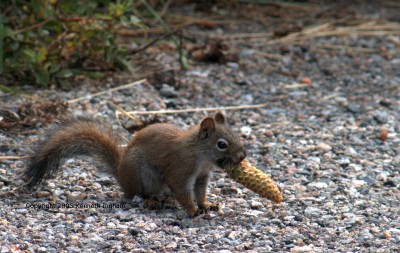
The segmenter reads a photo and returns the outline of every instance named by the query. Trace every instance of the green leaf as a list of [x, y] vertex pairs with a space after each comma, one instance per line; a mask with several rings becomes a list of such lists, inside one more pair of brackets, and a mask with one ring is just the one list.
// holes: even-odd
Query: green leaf
[[56, 77], [61, 78], [68, 78], [73, 76], [73, 72], [72, 71], [68, 69], [63, 69], [65, 70], [62, 70], [56, 73]]
[[45, 87], [49, 82], [49, 75], [47, 71], [44, 67], [39, 67], [34, 70], [35, 71], [34, 74], [37, 82], [40, 86]]
[[34, 62], [36, 56], [36, 52], [31, 49], [26, 49], [22, 51], [24, 52], [23, 53], [29, 58], [30, 62]]

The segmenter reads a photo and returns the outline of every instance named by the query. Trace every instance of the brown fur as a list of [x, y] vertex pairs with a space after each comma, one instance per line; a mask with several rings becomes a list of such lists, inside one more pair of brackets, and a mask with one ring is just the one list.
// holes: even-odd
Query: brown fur
[[[58, 123], [32, 158], [24, 176], [27, 183], [27, 188], [31, 189], [40, 183], [43, 178], [47, 178], [58, 170], [63, 160], [82, 154], [96, 157], [108, 165], [110, 171], [117, 179], [127, 197], [131, 198], [135, 195], [141, 196], [153, 203], [154, 198], [169, 189], [175, 198], [186, 208], [190, 216], [196, 215], [198, 211], [194, 204], [195, 199], [200, 208], [206, 208], [209, 204], [206, 199], [206, 194], [209, 177], [209, 170], [213, 165], [228, 162], [239, 163], [246, 155], [244, 148], [239, 138], [226, 126], [223, 114], [217, 114], [215, 118], [205, 118], [201, 124], [185, 131], [168, 124], [153, 124], [139, 131], [124, 150], [118, 148], [119, 137], [107, 124], [89, 117], [68, 118]], [[221, 139], [229, 143], [228, 148], [221, 150], [216, 146]]]

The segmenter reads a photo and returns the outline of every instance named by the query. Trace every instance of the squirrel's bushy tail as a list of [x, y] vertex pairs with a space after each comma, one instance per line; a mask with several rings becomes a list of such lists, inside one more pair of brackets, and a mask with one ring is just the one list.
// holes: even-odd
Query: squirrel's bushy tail
[[99, 159], [109, 167], [109, 171], [116, 176], [117, 170], [122, 154], [118, 144], [120, 140], [120, 136], [114, 131], [110, 125], [92, 117], [88, 116], [70, 116], [61, 120], [50, 129], [47, 137], [38, 147], [35, 153], [31, 158], [23, 175], [23, 179], [26, 183], [26, 189], [31, 190], [41, 183], [42, 180], [50, 177], [56, 173], [60, 168], [62, 164], [66, 159], [82, 155], [87, 155]]

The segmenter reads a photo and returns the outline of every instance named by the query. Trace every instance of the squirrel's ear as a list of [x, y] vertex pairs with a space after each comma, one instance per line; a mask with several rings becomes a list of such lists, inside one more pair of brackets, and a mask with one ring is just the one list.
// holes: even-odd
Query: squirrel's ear
[[208, 138], [209, 134], [215, 131], [215, 122], [213, 118], [208, 117], [201, 122], [200, 126], [200, 130], [199, 135], [200, 139], [204, 139]]
[[217, 113], [215, 116], [215, 121], [219, 124], [225, 124], [225, 118], [223, 114], [221, 113]]

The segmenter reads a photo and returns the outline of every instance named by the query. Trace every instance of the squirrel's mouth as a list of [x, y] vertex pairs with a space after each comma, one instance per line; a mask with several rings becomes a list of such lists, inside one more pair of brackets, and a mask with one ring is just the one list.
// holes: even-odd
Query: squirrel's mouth
[[227, 157], [223, 157], [216, 159], [216, 162], [217, 166], [223, 169], [225, 169], [226, 165], [228, 164], [232, 164], [233, 162], [231, 158]]

